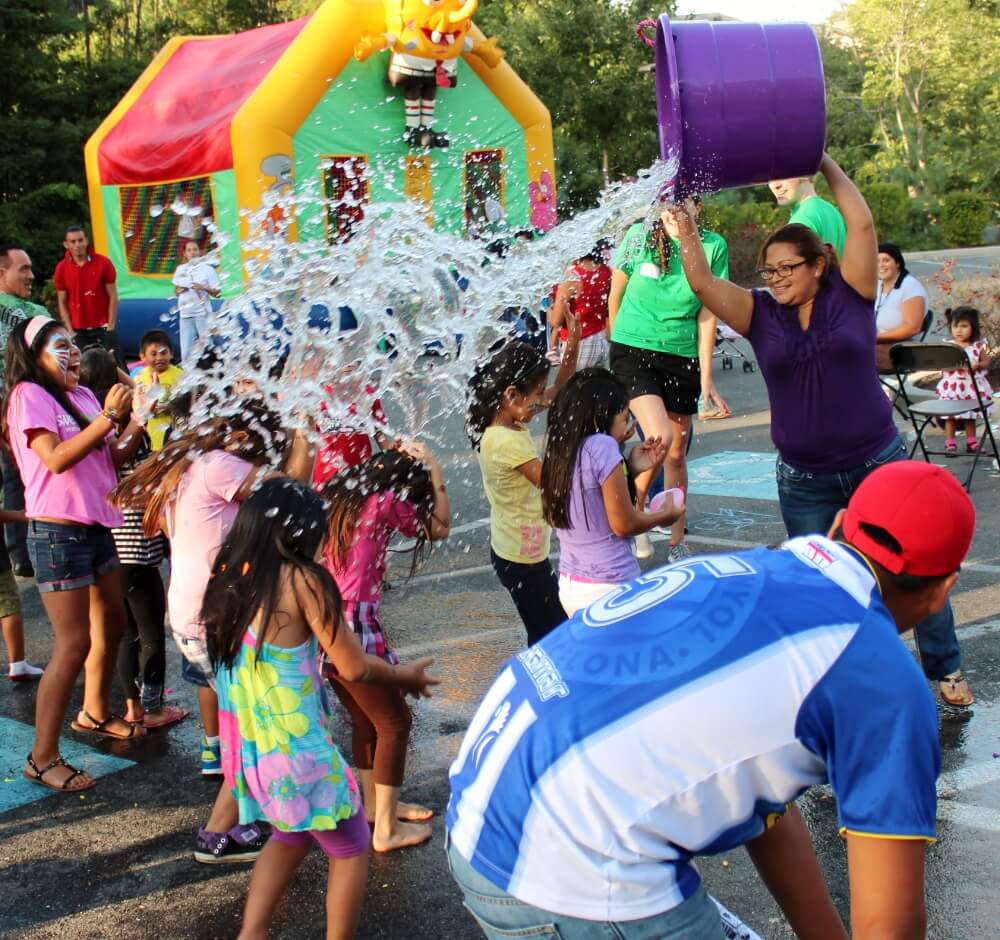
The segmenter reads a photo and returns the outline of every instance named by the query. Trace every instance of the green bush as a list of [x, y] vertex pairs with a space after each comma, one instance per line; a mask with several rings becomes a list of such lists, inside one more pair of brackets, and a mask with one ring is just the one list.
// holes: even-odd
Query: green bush
[[729, 248], [730, 280], [745, 287], [760, 286], [756, 271], [759, 250], [765, 238], [787, 220], [787, 211], [772, 203], [753, 202], [727, 203], [706, 199], [701, 221], [704, 227], [721, 235], [726, 239]]
[[880, 182], [874, 182], [863, 187], [863, 194], [872, 212], [875, 222], [879, 240], [904, 245], [909, 243], [909, 197], [903, 184]]
[[970, 192], [954, 192], [946, 195], [943, 201], [942, 214], [942, 229], [947, 247], [958, 247], [979, 245], [983, 243], [984, 232], [991, 220], [994, 209], [992, 202], [988, 197], [980, 193]]

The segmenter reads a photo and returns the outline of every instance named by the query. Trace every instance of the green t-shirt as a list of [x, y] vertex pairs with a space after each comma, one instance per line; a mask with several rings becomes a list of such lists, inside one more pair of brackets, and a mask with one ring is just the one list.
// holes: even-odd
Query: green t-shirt
[[842, 257], [846, 238], [846, 226], [842, 215], [837, 207], [818, 196], [813, 196], [795, 205], [789, 219], [789, 224], [796, 223], [804, 225], [815, 231], [823, 243], [832, 244], [837, 252], [838, 258]]
[[[641, 221], [630, 227], [615, 254], [611, 265], [629, 277], [612, 330], [611, 341], [693, 359], [698, 357], [697, 315], [703, 304], [690, 288], [683, 272], [678, 241], [673, 241], [667, 273], [660, 271], [658, 255], [647, 242], [647, 229]], [[701, 239], [712, 273], [719, 278], [728, 278], [728, 248], [724, 239], [716, 233], [702, 230]]]
[[11, 294], [0, 292], [0, 385], [2, 383], [5, 366], [6, 350], [8, 339], [14, 328], [24, 320], [36, 316], [51, 316], [46, 308], [40, 305]]

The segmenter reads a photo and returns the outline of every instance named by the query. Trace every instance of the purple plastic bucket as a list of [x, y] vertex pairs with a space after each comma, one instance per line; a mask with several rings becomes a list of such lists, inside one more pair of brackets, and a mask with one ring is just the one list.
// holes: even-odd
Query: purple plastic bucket
[[662, 159], [679, 158], [677, 190], [680, 195], [758, 184], [773, 179], [812, 176], [821, 164], [826, 134], [825, 89], [822, 60], [816, 36], [809, 24], [688, 21], [672, 22], [665, 13], [659, 17], [656, 34], [656, 97]]

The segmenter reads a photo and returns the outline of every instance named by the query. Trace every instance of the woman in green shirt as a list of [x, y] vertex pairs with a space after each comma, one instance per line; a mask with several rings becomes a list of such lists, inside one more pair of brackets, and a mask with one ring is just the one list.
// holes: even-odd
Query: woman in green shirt
[[[706, 405], [728, 414], [728, 406], [715, 389], [711, 369], [716, 317], [702, 305], [688, 285], [680, 261], [676, 224], [665, 210], [648, 230], [641, 221], [630, 227], [612, 260], [612, 280], [609, 301], [610, 362], [612, 372], [627, 386], [631, 409], [647, 438], [660, 438], [668, 448], [665, 466], [666, 486], [687, 488], [686, 445], [700, 394]], [[728, 250], [725, 240], [714, 232], [702, 231], [702, 241], [714, 275], [728, 278]], [[674, 562], [690, 554], [683, 540], [683, 517], [672, 526], [668, 561]], [[648, 557], [653, 553], [647, 540], [637, 540], [637, 557]], [[645, 505], [646, 491], [637, 490], [637, 506], [641, 510]]]

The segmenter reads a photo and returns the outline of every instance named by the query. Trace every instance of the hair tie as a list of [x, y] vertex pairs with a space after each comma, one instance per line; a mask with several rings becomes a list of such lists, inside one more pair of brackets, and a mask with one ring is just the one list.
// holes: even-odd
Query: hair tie
[[26, 347], [30, 350], [35, 340], [43, 328], [47, 325], [54, 321], [48, 316], [37, 315], [30, 319], [24, 333], [24, 340]]

